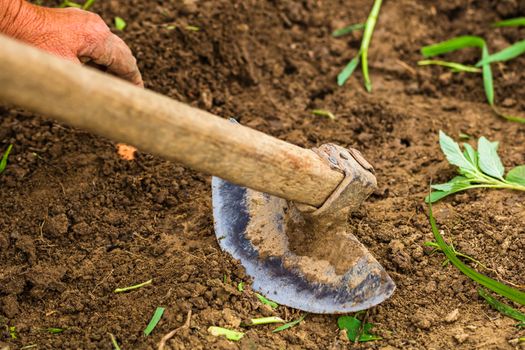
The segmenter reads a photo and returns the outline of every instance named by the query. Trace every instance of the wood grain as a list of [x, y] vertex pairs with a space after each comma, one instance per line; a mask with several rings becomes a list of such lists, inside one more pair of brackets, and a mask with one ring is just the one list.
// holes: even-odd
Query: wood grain
[[217, 176], [234, 183], [301, 203], [319, 207], [343, 179], [343, 174], [329, 168], [328, 163], [313, 152], [280, 140], [252, 129], [236, 124], [151, 91], [142, 89], [115, 77], [58, 58], [34, 48], [0, 35], [0, 100], [115, 140], [133, 145], [140, 149], [181, 163], [193, 169]]

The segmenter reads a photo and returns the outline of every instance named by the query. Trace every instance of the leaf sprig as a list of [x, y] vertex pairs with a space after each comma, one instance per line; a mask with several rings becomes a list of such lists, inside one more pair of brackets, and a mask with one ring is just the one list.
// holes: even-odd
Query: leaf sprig
[[459, 169], [459, 176], [455, 177], [446, 183], [431, 185], [432, 189], [436, 190], [426, 197], [424, 201], [433, 203], [451, 194], [473, 188], [495, 188], [517, 190], [525, 191], [525, 165], [518, 166], [512, 169], [504, 176], [505, 169], [497, 153], [498, 146], [498, 142], [492, 142], [482, 136], [478, 141], [478, 151], [465, 142], [463, 145], [465, 149], [462, 153], [459, 145], [451, 138], [440, 130], [439, 137], [440, 146], [450, 164], [456, 165]]

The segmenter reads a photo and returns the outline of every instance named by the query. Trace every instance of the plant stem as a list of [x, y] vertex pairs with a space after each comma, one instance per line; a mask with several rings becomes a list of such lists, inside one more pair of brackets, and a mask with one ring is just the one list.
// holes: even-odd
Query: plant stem
[[366, 22], [360, 49], [361, 53], [362, 67], [363, 76], [365, 83], [365, 87], [368, 92], [372, 92], [372, 85], [369, 76], [367, 60], [368, 50], [377, 20], [379, 12], [382, 2], [382, 0], [375, 0], [372, 9]]

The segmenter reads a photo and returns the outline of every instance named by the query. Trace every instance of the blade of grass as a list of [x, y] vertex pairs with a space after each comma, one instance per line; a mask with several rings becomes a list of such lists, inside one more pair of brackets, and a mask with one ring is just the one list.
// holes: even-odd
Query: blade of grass
[[335, 120], [336, 118], [333, 113], [327, 110], [321, 109], [315, 109], [311, 111], [314, 115], [327, 117], [332, 120]]
[[495, 114], [500, 117], [512, 122], [522, 123], [525, 124], [525, 117], [524, 117], [509, 115], [502, 113], [494, 106], [492, 106], [492, 109]]
[[0, 161], [0, 174], [4, 171], [7, 165], [8, 157], [12, 149], [13, 145], [11, 144], [10, 144], [7, 149], [4, 153], [1, 160]]
[[500, 27], [519, 26], [525, 26], [525, 17], [520, 17], [518, 18], [514, 18], [496, 22], [492, 24], [492, 27]]
[[478, 288], [478, 294], [486, 300], [488, 304], [501, 313], [514, 319], [521, 322], [525, 322], [525, 315], [519, 311], [503, 303], [491, 296], [487, 291], [482, 288]]
[[121, 350], [121, 349], [115, 337], [112, 333], [108, 333], [110, 337], [112, 345], [113, 345], [114, 350]]
[[51, 334], [58, 334], [64, 332], [65, 329], [54, 327], [49, 327], [51, 328], [47, 328], [46, 331]]
[[297, 325], [304, 320], [307, 315], [307, 313], [305, 313], [298, 319], [290, 322], [278, 327], [273, 330], [272, 329], [272, 333], [277, 333], [293, 327]]
[[488, 63], [496, 62], [505, 61], [512, 59], [521, 55], [525, 52], [525, 40], [522, 40], [511, 45], [493, 54], [492, 54], [478, 62], [476, 65], [478, 67]]
[[342, 86], [350, 77], [353, 73], [360, 61], [360, 51], [357, 56], [352, 59], [338, 75], [337, 78], [337, 82], [339, 86]]
[[333, 31], [331, 35], [334, 37], [340, 37], [348, 34], [354, 31], [363, 29], [365, 26], [365, 24], [363, 23], [359, 23], [357, 24], [349, 25], [349, 26]]
[[525, 305], [525, 293], [486, 276], [470, 268], [457, 258], [450, 246], [445, 242], [438, 229], [432, 210], [432, 204], [428, 202], [429, 208], [429, 219], [434, 237], [439, 246], [451, 263], [455, 266], [464, 274], [476, 282], [491, 290], [497, 294], [505, 297], [521, 305]]
[[279, 305], [276, 303], [266, 298], [262, 295], [258, 293], [255, 293], [260, 302], [271, 307], [272, 308], [277, 308]]
[[484, 46], [485, 42], [482, 38], [475, 36], [461, 36], [455, 38], [438, 43], [426, 46], [421, 49], [422, 55], [426, 58], [431, 57], [465, 48], [470, 47], [476, 47], [480, 48]]
[[465, 65], [460, 63], [438, 60], [421, 60], [416, 63], [420, 66], [432, 65], [436, 65], [446, 67], [451, 69], [456, 72], [482, 73], [482, 69], [473, 66]]
[[250, 326], [257, 325], [261, 325], [277, 323], [285, 323], [285, 322], [282, 318], [274, 316], [270, 317], [256, 318], [250, 320]]
[[88, 0], [82, 5], [82, 9], [87, 11], [88, 10], [91, 8], [95, 1], [96, 0]]
[[368, 50], [377, 20], [381, 6], [383, 0], [375, 0], [371, 11], [368, 17], [366, 22], [360, 49], [361, 55], [361, 64], [366, 91], [371, 92], [372, 90], [372, 86], [369, 75], [367, 62]]
[[[486, 63], [482, 65], [482, 70], [485, 93], [490, 106], [494, 106], [494, 97], [493, 78], [490, 63]], [[488, 47], [483, 40], [482, 53], [482, 60], [488, 59], [489, 55]]]
[[150, 285], [153, 281], [153, 279], [150, 279], [150, 280], [143, 282], [142, 283], [126, 287], [121, 288], [117, 288], [112, 292], [116, 293], [120, 293], [127, 292], [133, 290], [138, 289], [145, 286]]
[[147, 336], [152, 332], [160, 320], [165, 310], [165, 308], [161, 307], [157, 307], [153, 316], [144, 331], [144, 335]]

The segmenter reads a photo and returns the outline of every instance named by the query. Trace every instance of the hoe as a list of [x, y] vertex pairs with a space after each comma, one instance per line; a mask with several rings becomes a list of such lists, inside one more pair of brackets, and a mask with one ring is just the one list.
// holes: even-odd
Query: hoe
[[215, 231], [220, 248], [239, 260], [253, 280], [253, 289], [278, 303], [313, 313], [346, 313], [369, 308], [382, 302], [393, 294], [395, 285], [384, 269], [352, 233], [348, 223], [349, 213], [361, 204], [377, 186], [372, 167], [357, 150], [343, 148], [333, 144], [325, 144], [313, 149], [304, 149], [235, 123], [92, 69], [68, 62], [0, 35], [0, 100], [115, 140], [133, 145], [140, 149], [177, 162], [201, 172], [212, 174], [212, 196]]

